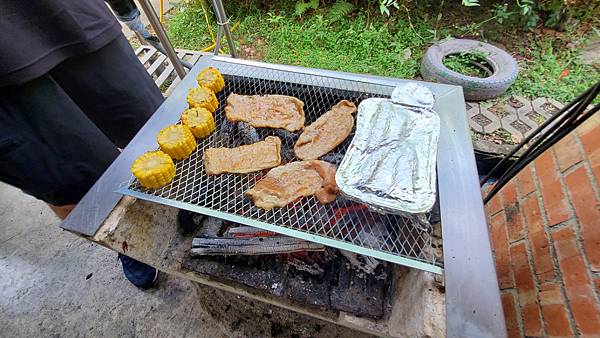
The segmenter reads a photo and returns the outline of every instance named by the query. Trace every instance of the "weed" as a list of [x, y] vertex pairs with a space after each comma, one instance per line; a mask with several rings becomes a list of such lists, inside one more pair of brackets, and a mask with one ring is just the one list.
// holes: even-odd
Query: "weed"
[[443, 59], [443, 63], [448, 69], [464, 75], [483, 78], [490, 76], [490, 67], [487, 63], [484, 53], [480, 52], [465, 53], [452, 54], [447, 56]]

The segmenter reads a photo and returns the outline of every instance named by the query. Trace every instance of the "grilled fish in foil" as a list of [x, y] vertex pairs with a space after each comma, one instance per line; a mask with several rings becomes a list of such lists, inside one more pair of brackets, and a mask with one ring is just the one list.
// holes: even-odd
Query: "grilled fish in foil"
[[414, 83], [409, 83], [395, 88], [390, 99], [372, 98], [363, 100], [358, 107], [356, 133], [336, 173], [336, 182], [343, 194], [349, 198], [366, 204], [370, 208], [376, 211], [420, 218], [433, 207], [436, 199], [436, 157], [440, 128], [439, 116], [432, 110], [434, 99], [432, 92], [424, 86]]

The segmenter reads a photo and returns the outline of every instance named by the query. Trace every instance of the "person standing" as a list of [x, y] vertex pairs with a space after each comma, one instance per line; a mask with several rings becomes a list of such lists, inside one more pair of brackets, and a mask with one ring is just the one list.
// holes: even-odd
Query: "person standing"
[[[136, 56], [121, 31], [120, 25], [102, 0], [73, 1], [65, 0], [39, 0], [35, 1], [7, 0], [2, 2], [0, 13], [0, 180], [15, 187], [47, 203], [57, 216], [63, 220], [119, 154], [119, 147], [123, 149], [165, 99]], [[158, 273], [155, 268], [120, 254], [125, 276], [136, 286], [146, 288], [152, 285]]]

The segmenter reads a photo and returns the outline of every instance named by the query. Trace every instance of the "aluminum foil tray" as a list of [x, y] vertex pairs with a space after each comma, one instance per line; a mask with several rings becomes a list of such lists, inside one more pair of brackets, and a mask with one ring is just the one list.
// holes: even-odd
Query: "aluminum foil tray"
[[351, 199], [363, 202], [375, 211], [403, 215], [409, 217], [416, 217], [431, 210], [436, 200], [436, 158], [440, 127], [440, 119], [432, 109], [434, 102], [433, 94], [427, 87], [414, 83], [406, 83], [396, 88], [392, 94], [391, 99], [371, 98], [362, 101], [358, 108], [355, 135], [343, 160], [336, 173], [336, 182], [342, 192]]
[[[320, 204], [314, 197], [304, 198], [283, 208], [278, 208], [268, 211], [255, 207], [250, 199], [242, 194], [254, 185], [265, 173], [206, 175], [202, 160], [203, 151], [209, 147], [235, 147], [242, 144], [242, 138], [236, 127], [225, 119], [224, 109], [226, 98], [230, 93], [245, 94], [278, 94], [294, 96], [305, 102], [306, 126], [341, 100], [345, 99], [358, 104], [365, 99], [373, 97], [389, 98], [395, 87], [374, 82], [363, 82], [298, 72], [219, 61], [211, 63], [225, 75], [225, 89], [217, 95], [220, 105], [215, 113], [216, 131], [206, 138], [198, 142], [198, 147], [188, 159], [176, 162], [176, 178], [168, 185], [158, 190], [145, 190], [133, 177], [119, 189], [120, 193], [155, 202], [164, 204], [295, 237], [391, 262], [436, 273], [442, 273], [441, 261], [436, 261], [431, 245], [432, 239], [429, 232], [414, 226], [413, 220], [396, 215], [386, 215], [373, 212], [363, 205], [340, 196], [336, 201], [325, 205]], [[353, 135], [327, 155], [325, 159], [339, 166]], [[282, 137], [284, 162], [295, 160], [292, 152], [294, 140]], [[277, 135], [273, 130], [259, 129], [260, 136]]]

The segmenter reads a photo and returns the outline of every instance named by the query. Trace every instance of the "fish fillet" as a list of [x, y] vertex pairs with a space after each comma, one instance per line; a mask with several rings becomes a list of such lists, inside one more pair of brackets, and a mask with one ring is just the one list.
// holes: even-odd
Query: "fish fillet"
[[273, 128], [281, 128], [290, 131], [296, 131], [300, 130], [304, 127], [305, 119], [305, 114], [303, 109], [304, 103], [295, 97], [280, 95], [246, 95], [230, 94], [227, 99], [227, 105], [225, 108], [225, 113], [228, 120], [232, 122], [245, 122], [254, 127], [260, 128], [264, 127]]
[[278, 137], [270, 136], [263, 141], [234, 148], [209, 148], [205, 150], [203, 158], [206, 174], [213, 175], [224, 173], [247, 173], [275, 167], [281, 164], [281, 157], [280, 153], [281, 145], [281, 141]]
[[306, 127], [298, 139], [294, 147], [294, 151], [297, 157], [303, 160], [310, 160], [319, 158], [332, 150], [346, 139], [352, 130], [354, 125], [354, 119], [352, 115], [357, 109], [355, 104], [346, 100], [342, 100], [328, 111], [322, 115], [314, 122], [310, 126]]
[[250, 196], [257, 207], [267, 210], [277, 207], [283, 207], [292, 202], [302, 197], [314, 195], [323, 204], [329, 203], [335, 200], [338, 190], [335, 180], [335, 176], [336, 170], [335, 166], [327, 162], [318, 160], [292, 162], [272, 169], [252, 188], [246, 191], [245, 195]]

